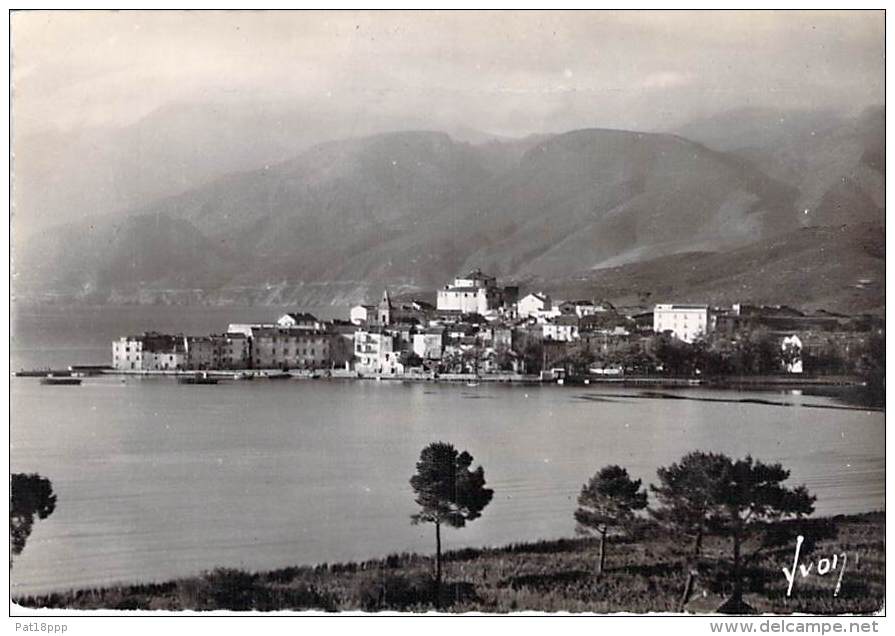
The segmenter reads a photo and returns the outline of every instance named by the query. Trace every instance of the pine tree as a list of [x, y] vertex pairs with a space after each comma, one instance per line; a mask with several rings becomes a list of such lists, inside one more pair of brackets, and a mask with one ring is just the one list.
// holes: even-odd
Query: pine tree
[[642, 480], [631, 480], [626, 469], [616, 465], [611, 465], [603, 468], [583, 486], [578, 498], [578, 509], [573, 514], [578, 524], [577, 530], [581, 533], [597, 533], [600, 537], [599, 560], [597, 574], [602, 575], [605, 562], [605, 539], [610, 527], [629, 529], [634, 519], [634, 511], [645, 508], [647, 504], [647, 493], [640, 490]]
[[441, 524], [457, 528], [465, 527], [466, 522], [476, 520], [493, 497], [493, 490], [485, 487], [484, 469], [480, 466], [470, 471], [474, 458], [466, 451], [460, 453], [450, 444], [443, 442], [435, 442], [423, 449], [416, 465], [417, 473], [409, 480], [421, 510], [411, 517], [413, 523], [431, 523], [435, 525], [436, 541], [436, 586], [440, 588], [442, 573], [441, 544]]

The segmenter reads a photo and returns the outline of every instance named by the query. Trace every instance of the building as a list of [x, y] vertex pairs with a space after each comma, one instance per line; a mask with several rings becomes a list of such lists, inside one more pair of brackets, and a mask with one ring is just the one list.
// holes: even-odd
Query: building
[[126, 336], [112, 342], [112, 367], [117, 370], [142, 370], [142, 358], [143, 338], [140, 336]]
[[330, 336], [326, 331], [320, 330], [313, 331], [301, 328], [289, 328], [260, 326], [253, 328], [251, 338], [252, 364], [255, 369], [305, 369], [326, 368], [330, 367]]
[[740, 329], [758, 328], [762, 327], [774, 332], [813, 331], [822, 331], [833, 332], [841, 329], [850, 321], [847, 316], [821, 311], [808, 315], [797, 309], [783, 305], [757, 305], [734, 304], [728, 309], [718, 311], [715, 320], [717, 330], [732, 333]]
[[784, 366], [785, 370], [789, 373], [799, 374], [803, 372], [802, 351], [803, 346], [801, 340], [797, 335], [793, 334], [782, 339], [781, 344], [781, 349], [783, 353]]
[[487, 326], [480, 330], [484, 345], [496, 350], [508, 350], [512, 349], [512, 327], [502, 324], [495, 324]]
[[162, 334], [155, 332], [146, 332], [141, 335], [123, 337], [113, 341], [113, 368], [121, 370], [147, 371], [158, 370], [178, 370], [187, 368], [187, 361], [184, 337]]
[[518, 317], [523, 319], [532, 318], [542, 322], [550, 318], [561, 315], [559, 305], [555, 306], [551, 298], [548, 294], [537, 292], [539, 293], [530, 293], [517, 302], [517, 311]]
[[245, 369], [251, 367], [251, 341], [244, 333], [226, 333], [226, 334], [210, 336], [213, 346], [214, 368], [221, 369]]
[[653, 331], [658, 334], [669, 332], [676, 338], [689, 343], [712, 332], [714, 328], [714, 319], [711, 311], [707, 305], [701, 304], [658, 304], [654, 306], [653, 317]]
[[276, 328], [278, 325], [271, 323], [230, 323], [228, 326], [227, 333], [239, 333], [250, 339], [252, 336], [253, 329], [268, 328]]
[[277, 326], [284, 328], [294, 329], [313, 330], [318, 331], [323, 329], [323, 325], [316, 317], [309, 313], [286, 313], [277, 322]]
[[203, 336], [188, 336], [183, 339], [186, 356], [186, 361], [185, 365], [187, 369], [204, 370], [219, 368], [219, 360], [215, 350], [215, 343], [211, 337]]
[[394, 336], [380, 330], [371, 331], [365, 330], [357, 330], [354, 335], [354, 341], [355, 369], [362, 374], [390, 374], [403, 373], [403, 366], [400, 362], [400, 352], [394, 350]]
[[361, 304], [351, 307], [349, 314], [350, 322], [355, 325], [364, 325], [375, 315], [376, 307], [375, 305], [369, 305]]
[[613, 307], [608, 303], [597, 304], [589, 300], [575, 300], [573, 301], [566, 301], [559, 304], [559, 309], [562, 315], [571, 314], [577, 315], [580, 318], [593, 315], [606, 313], [612, 311]]
[[181, 336], [176, 336], [154, 333], [149, 333], [143, 335], [142, 360], [142, 367], [143, 371], [162, 370], [181, 370], [187, 368], [187, 359], [185, 347], [185, 339]]
[[542, 336], [544, 340], [567, 342], [579, 339], [579, 319], [577, 315], [573, 314], [563, 315], [547, 320], [542, 326]]
[[413, 334], [413, 352], [418, 356], [424, 360], [441, 360], [443, 351], [443, 330], [432, 328]]
[[392, 314], [393, 307], [387, 289], [385, 289], [381, 299], [377, 307], [376, 322], [379, 326], [387, 326], [392, 324], [393, 315]]
[[479, 270], [473, 270], [464, 277], [458, 277], [450, 284], [437, 291], [437, 298], [436, 307], [438, 311], [455, 311], [465, 314], [484, 314], [505, 305], [505, 295], [504, 290], [497, 286], [495, 278], [484, 274]]
[[349, 369], [354, 357], [354, 334], [357, 330], [357, 326], [349, 321], [337, 320], [333, 320], [326, 323], [326, 328], [330, 336], [330, 361], [333, 368], [342, 367]]

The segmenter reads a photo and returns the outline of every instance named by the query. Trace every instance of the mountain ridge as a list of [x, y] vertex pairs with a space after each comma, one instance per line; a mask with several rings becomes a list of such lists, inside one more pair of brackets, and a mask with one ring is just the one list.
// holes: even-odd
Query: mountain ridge
[[[552, 135], [469, 144], [438, 130], [410, 130], [323, 142], [283, 161], [218, 177], [196, 188], [133, 208], [127, 214], [77, 221], [14, 246], [14, 287], [17, 297], [59, 297], [99, 302], [154, 298], [166, 302], [195, 301], [194, 289], [201, 288], [201, 302], [285, 302], [320, 304], [328, 286], [339, 303], [358, 302], [383, 285], [406, 291], [436, 289], [458, 271], [475, 266], [515, 280], [549, 281], [696, 252], [723, 254], [766, 242], [808, 226], [884, 224], [880, 194], [884, 153], [879, 150], [880, 121], [871, 116], [845, 123], [821, 143], [799, 136], [786, 148], [771, 146], [759, 152], [722, 151], [677, 134], [585, 128]], [[819, 176], [800, 171], [795, 184], [779, 177], [798, 144], [824, 151], [815, 161]], [[809, 195], [817, 201], [809, 214], [801, 213], [802, 200]], [[834, 153], [835, 144], [848, 146], [848, 153]]]

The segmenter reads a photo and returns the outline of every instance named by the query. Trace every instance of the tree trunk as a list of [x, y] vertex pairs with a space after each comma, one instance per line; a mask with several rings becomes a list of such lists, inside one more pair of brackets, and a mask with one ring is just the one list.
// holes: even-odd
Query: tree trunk
[[697, 531], [696, 537], [694, 542], [693, 555], [693, 559], [695, 560], [699, 558], [701, 551], [702, 544], [703, 538], [703, 531], [701, 527]]
[[604, 570], [605, 556], [605, 546], [606, 530], [604, 529], [600, 531], [599, 557], [598, 568], [597, 572], [598, 576], [602, 576]]
[[734, 531], [733, 540], [733, 568], [732, 572], [733, 582], [734, 585], [732, 598], [738, 603], [742, 600], [742, 588], [740, 572], [740, 563], [741, 559], [740, 554], [740, 537], [739, 532]]
[[684, 591], [678, 605], [678, 612], [683, 613], [687, 602], [688, 602], [692, 591], [694, 579], [694, 572], [690, 570], [687, 578]]
[[442, 575], [441, 545], [440, 526], [440, 522], [436, 521], [435, 523], [436, 535], [436, 599], [440, 599], [440, 594]]

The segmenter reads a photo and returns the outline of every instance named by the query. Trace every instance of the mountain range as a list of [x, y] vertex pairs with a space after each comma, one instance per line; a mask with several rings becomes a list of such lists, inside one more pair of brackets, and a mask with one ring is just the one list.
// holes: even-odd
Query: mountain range
[[[478, 267], [523, 287], [623, 302], [699, 301], [787, 303], [853, 312], [880, 312], [885, 306], [884, 115], [880, 107], [852, 117], [820, 112], [730, 111], [667, 133], [593, 129], [513, 139], [424, 131], [387, 132], [314, 144], [281, 161], [265, 161], [260, 155], [286, 155], [271, 130], [254, 147], [250, 139], [241, 159], [201, 169], [196, 188], [149, 178], [159, 192], [124, 195], [103, 214], [74, 214], [65, 222], [24, 236], [13, 221], [13, 291], [17, 298], [90, 302], [245, 303], [343, 306], [377, 297], [385, 286], [396, 293], [431, 291], [468, 268]], [[178, 174], [178, 165], [157, 166], [163, 152], [154, 144], [148, 172]], [[225, 150], [210, 144], [208, 153], [239, 153], [239, 145], [231, 139]], [[18, 203], [13, 214], [31, 214], [26, 201]], [[229, 170], [242, 161], [258, 163], [253, 169]], [[45, 157], [44, 173], [54, 173], [52, 156]]]

